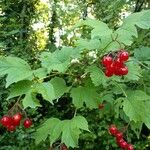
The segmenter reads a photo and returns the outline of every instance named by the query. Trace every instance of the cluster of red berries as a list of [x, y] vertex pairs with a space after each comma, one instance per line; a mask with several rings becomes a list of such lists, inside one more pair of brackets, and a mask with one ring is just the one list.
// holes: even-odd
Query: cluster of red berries
[[[16, 127], [21, 125], [20, 124], [20, 123], [22, 119], [22, 114], [21, 113], [17, 113], [12, 116], [10, 116], [6, 115], [1, 118], [0, 122], [7, 130], [11, 132], [16, 130]], [[26, 128], [28, 128], [32, 125], [32, 121], [31, 120], [27, 118], [27, 120], [26, 118], [23, 122], [23, 126]]]
[[123, 138], [123, 133], [119, 131], [115, 125], [111, 125], [109, 128], [109, 130], [110, 134], [116, 137], [116, 142], [118, 146], [122, 149], [127, 150], [134, 150], [134, 148], [132, 144], [128, 144]]
[[121, 76], [126, 75], [128, 74], [128, 70], [127, 66], [125, 66], [124, 62], [125, 62], [129, 59], [129, 55], [127, 51], [121, 50], [114, 58], [113, 60], [112, 56], [104, 56], [102, 60], [102, 64], [104, 65], [106, 70], [105, 71], [105, 75], [108, 77], [110, 77], [114, 75]]

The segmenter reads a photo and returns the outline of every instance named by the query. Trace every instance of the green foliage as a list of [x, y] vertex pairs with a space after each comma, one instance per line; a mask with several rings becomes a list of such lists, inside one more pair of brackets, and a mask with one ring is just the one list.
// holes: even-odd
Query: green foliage
[[105, 86], [107, 81], [108, 80], [104, 74], [105, 73], [96, 66], [94, 65], [90, 66], [86, 69], [86, 71], [87, 73], [91, 73], [90, 74], [91, 79], [95, 86], [97, 86], [101, 85]]
[[40, 83], [36, 84], [34, 90], [38, 92], [36, 93], [38, 93], [42, 94], [43, 98], [48, 101], [52, 103], [53, 103], [53, 100], [58, 99], [66, 92], [67, 92], [68, 89], [65, 82], [62, 78], [56, 77], [54, 78], [53, 78], [48, 82]]
[[150, 128], [150, 118], [149, 114], [150, 112], [149, 108], [150, 104], [150, 96], [148, 96], [145, 92], [138, 90], [134, 91], [131, 91], [127, 93], [127, 98], [124, 98], [123, 107], [123, 109], [126, 115], [128, 116], [130, 120], [135, 122], [135, 123], [139, 122], [141, 123], [145, 123], [148, 128]]
[[[111, 53], [115, 56], [115, 52], [127, 46], [130, 46], [138, 37], [137, 27], [143, 29], [150, 29], [150, 20], [149, 16], [150, 10], [146, 10], [144, 11], [132, 14], [124, 20], [122, 26], [114, 30], [113, 28], [116, 28], [116, 24], [110, 28], [107, 24], [101, 21], [89, 19], [82, 20], [74, 26], [79, 29], [79, 33], [83, 29], [84, 34], [75, 41], [75, 34], [71, 40], [65, 41], [69, 36], [64, 37], [63, 44], [72, 46], [59, 48], [54, 51], [49, 47], [55, 43], [47, 43], [46, 48], [49, 48], [49, 51], [40, 53], [40, 58], [36, 57], [29, 59], [29, 63], [17, 57], [0, 57], [0, 76], [6, 76], [6, 87], [9, 91], [9, 95], [7, 99], [9, 103], [14, 102], [14, 100], [21, 101], [23, 107], [33, 115], [37, 115], [35, 118], [35, 126], [39, 126], [39, 125], [44, 116], [46, 121], [35, 131], [32, 130], [36, 142], [39, 146], [34, 146], [41, 149], [40, 144], [46, 149], [43, 143], [53, 146], [63, 143], [69, 147], [74, 148], [79, 146], [79, 137], [86, 136], [82, 139], [86, 139], [88, 143], [93, 143], [96, 141], [101, 146], [85, 144], [83, 147], [86, 149], [99, 149], [100, 146], [104, 149], [117, 149], [117, 145], [113, 143], [111, 138], [109, 137], [107, 129], [110, 123], [115, 123], [120, 127], [127, 123], [129, 132], [134, 131], [138, 138], [144, 123], [150, 130], [150, 124], [149, 109], [150, 103], [149, 88], [149, 47], [141, 47], [131, 51], [131, 58], [126, 64], [129, 69], [128, 75], [124, 77], [112, 77], [108, 79], [103, 72], [103, 67], [100, 63], [100, 59], [106, 54]], [[25, 45], [30, 41], [34, 43], [34, 36], [28, 36], [29, 28], [30, 17], [29, 22], [23, 14], [27, 11], [19, 7], [19, 11], [22, 10], [21, 16], [24, 16], [21, 20], [21, 27], [15, 28], [11, 27], [11, 30], [3, 34], [10, 40], [15, 41], [13, 44], [8, 42], [8, 44], [4, 43], [8, 49], [13, 46], [14, 43], [20, 42], [18, 47], [15, 48], [17, 52], [20, 47], [22, 51], [26, 50], [31, 45]], [[62, 28], [63, 25], [66, 29], [70, 27], [70, 17], [66, 16], [66, 12], [70, 12], [69, 8], [63, 11], [59, 2], [53, 1], [52, 6], [53, 11], [50, 26], [51, 24], [56, 25], [49, 29], [49, 38], [50, 42], [54, 42], [54, 31], [56, 34], [58, 28]], [[117, 6], [122, 6], [125, 2], [117, 1], [109, 7], [110, 11], [117, 3]], [[99, 103], [106, 105], [103, 110], [97, 110]], [[95, 52], [95, 56], [89, 57], [89, 51]], [[75, 16], [74, 23], [79, 19], [76, 16], [76, 11], [72, 14]], [[88, 121], [89, 123], [91, 132], [81, 132], [82, 130], [89, 131], [88, 126]], [[56, 19], [62, 12], [65, 17]], [[102, 136], [105, 140], [104, 142], [98, 141]], [[16, 22], [18, 21], [14, 18], [8, 21]], [[112, 18], [111, 14], [103, 20], [108, 20], [109, 17]], [[27, 21], [27, 27], [24, 27], [24, 22]], [[78, 33], [77, 29], [72, 33], [74, 34]], [[77, 62], [73, 63], [71, 62], [77, 58]], [[82, 4], [82, 11], [86, 4]], [[131, 138], [135, 139], [134, 134], [132, 134]], [[56, 118], [48, 118], [53, 115]], [[87, 117], [78, 116], [82, 114]], [[29, 0], [27, 4], [26, 6], [30, 5]], [[21, 34], [22, 32], [26, 32], [26, 34]], [[74, 4], [79, 3], [75, 1]], [[103, 12], [105, 15], [106, 11]], [[65, 1], [64, 3], [69, 3]], [[125, 136], [130, 137], [130, 135]], [[8, 149], [8, 147], [3, 148]]]
[[136, 25], [141, 28], [144, 29], [149, 29], [150, 27], [150, 20], [149, 16], [150, 10], [142, 10], [144, 11], [132, 14], [124, 20], [124, 24], [127, 24], [133, 26], [134, 25], [135, 26]]
[[53, 71], [51, 70], [58, 71], [64, 73], [68, 68], [70, 65], [71, 58], [75, 58], [79, 56], [78, 52], [76, 53], [73, 48], [69, 48], [65, 47], [67, 48], [63, 48], [60, 50], [56, 50], [56, 51], [52, 53], [48, 52], [44, 52], [41, 54], [41, 58], [40, 58], [42, 65], [42, 67], [46, 68], [49, 71], [47, 72]]
[[96, 108], [98, 107], [99, 99], [99, 94], [97, 92], [95, 87], [89, 86], [80, 86], [82, 87], [73, 88], [71, 91], [71, 96], [73, 100], [73, 104], [78, 108], [82, 107], [85, 102], [86, 106], [92, 109], [92, 108]]
[[47, 82], [41, 83], [33, 83], [30, 81], [21, 81], [13, 85], [10, 89], [10, 94], [8, 98], [8, 99], [19, 96], [25, 95], [25, 96], [22, 101], [23, 101], [23, 105], [25, 109], [26, 108], [29, 107], [34, 108], [38, 106], [42, 106], [39, 104], [39, 100], [36, 97], [37, 93], [41, 94], [45, 100], [46, 100], [53, 104], [53, 100], [58, 99], [66, 92], [67, 92], [68, 88], [66, 85], [65, 81], [62, 78], [56, 77]]
[[96, 38], [100, 38], [105, 39], [103, 38], [107, 37], [112, 34], [112, 30], [110, 29], [109, 29], [108, 25], [101, 21], [89, 19], [85, 19], [87, 20], [83, 20], [78, 23], [77, 23], [75, 27], [79, 27], [85, 25], [90, 27], [93, 28], [91, 32], [91, 37], [92, 39]]
[[122, 26], [118, 29], [117, 29], [115, 33], [117, 34], [117, 38], [119, 42], [124, 43], [126, 45], [131, 45], [133, 42], [133, 37], [138, 37], [137, 30], [135, 26], [135, 25], [143, 29], [149, 29], [150, 27], [149, 23], [150, 21], [149, 15], [150, 11], [150, 10], [147, 10], [137, 13], [132, 14], [128, 17], [125, 19], [124, 20]]
[[99, 48], [101, 44], [99, 40], [94, 39], [93, 41], [93, 39], [89, 40], [85, 39], [80, 39], [74, 44], [77, 44], [75, 45], [79, 47], [78, 48], [82, 50], [86, 49], [87, 50], [91, 50], [98, 49]]
[[19, 58], [11, 57], [0, 57], [0, 75], [3, 76], [1, 75], [6, 75], [7, 73], [6, 83], [6, 87], [7, 87], [13, 83], [26, 79], [33, 79], [31, 78], [32, 74], [32, 71], [30, 67], [27, 62], [26, 62], [23, 60]]
[[[62, 121], [56, 118], [51, 118], [47, 120], [38, 128], [36, 133], [35, 134], [36, 143], [40, 143], [41, 141], [45, 141], [48, 136], [49, 136], [50, 141], [51, 145], [57, 140], [61, 137], [62, 143], [64, 143], [68, 146], [73, 147], [73, 148], [78, 146], [78, 142], [79, 136], [81, 133], [80, 129], [81, 130], [84, 130], [89, 131], [88, 126], [88, 124], [85, 118], [81, 116], [75, 116], [74, 118], [70, 120], [66, 120]], [[45, 134], [42, 133], [44, 132]]]
[[127, 63], [127, 67], [129, 68], [129, 71], [125, 78], [129, 81], [130, 80], [139, 80], [141, 76], [141, 69], [137, 63], [132, 61], [131, 61]]
[[147, 60], [148, 62], [150, 58], [149, 59], [150, 53], [150, 48], [148, 47], [140, 47], [142, 48], [135, 49], [134, 54], [135, 58], [139, 60], [140, 61], [144, 61], [146, 64]]

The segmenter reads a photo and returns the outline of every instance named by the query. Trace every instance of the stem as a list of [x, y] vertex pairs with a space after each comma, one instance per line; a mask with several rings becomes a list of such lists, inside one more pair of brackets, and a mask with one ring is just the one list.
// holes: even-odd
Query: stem
[[121, 43], [117, 40], [115, 40], [119, 45], [121, 49], [122, 47]]
[[113, 40], [109, 42], [102, 50], [103, 53], [104, 51], [113, 41]]
[[19, 96], [16, 102], [8, 112], [8, 114], [11, 114], [11, 111], [12, 113], [15, 108], [17, 104], [18, 107], [19, 103], [18, 103], [21, 98], [22, 94], [21, 96]]
[[43, 78], [37, 80], [39, 81], [39, 82], [45, 79], [58, 75], [67, 75], [76, 77], [74, 74], [66, 73], [53, 72], [53, 73]]
[[126, 131], [128, 128], [130, 124], [130, 120], [129, 122], [122, 130], [122, 132], [126, 132]]
[[20, 104], [16, 105], [22, 110], [25, 116], [25, 118], [28, 118], [27, 115], [26, 111], [22, 108]]
[[85, 76], [89, 73], [83, 73], [85, 74], [81, 75], [81, 79], [87, 77]]
[[150, 68], [145, 65], [141, 62], [137, 60], [136, 60], [138, 63], [147, 69], [150, 70]]
[[77, 108], [76, 108], [74, 113], [74, 117], [75, 117], [77, 112]]

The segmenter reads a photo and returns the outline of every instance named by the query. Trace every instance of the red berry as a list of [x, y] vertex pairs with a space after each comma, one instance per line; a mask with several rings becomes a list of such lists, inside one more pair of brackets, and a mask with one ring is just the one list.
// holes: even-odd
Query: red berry
[[104, 56], [102, 60], [102, 64], [105, 66], [108, 66], [112, 64], [113, 62], [113, 61], [112, 57], [108, 56]]
[[123, 149], [127, 148], [128, 145], [126, 141], [121, 141], [119, 144], [120, 148], [124, 148]]
[[114, 72], [111, 70], [106, 69], [105, 74], [105, 76], [109, 77], [113, 76]]
[[117, 132], [116, 136], [115, 134], [117, 140], [121, 140], [123, 138], [123, 134], [121, 132]]
[[118, 140], [116, 137], [116, 143], [120, 146], [121, 143], [125, 141], [124, 140], [123, 138]]
[[119, 76], [123, 75], [120, 73], [120, 68], [118, 68], [116, 67], [114, 71], [114, 74], [118, 76]]
[[109, 130], [110, 134], [115, 136], [118, 130], [117, 129], [115, 125], [111, 125], [109, 128]]
[[121, 68], [120, 67], [119, 71], [121, 75], [127, 75], [128, 73], [128, 68], [126, 66]]
[[99, 109], [103, 109], [104, 108], [104, 104], [99, 104]]
[[6, 127], [6, 126], [11, 125], [12, 121], [12, 118], [9, 116], [3, 116], [1, 120], [1, 124]]
[[127, 51], [123, 51], [119, 53], [119, 57], [121, 61], [127, 61], [129, 58], [129, 53]]
[[32, 126], [32, 121], [29, 119], [25, 119], [23, 124], [25, 128], [30, 128], [31, 124]]
[[121, 58], [117, 58], [114, 62], [114, 67], [117, 68], [124, 67], [124, 63], [119, 59]]
[[111, 65], [107, 66], [106, 65], [106, 70], [109, 70], [110, 72], [114, 72], [114, 64], [112, 63]]
[[7, 128], [7, 130], [11, 132], [16, 130], [16, 126], [14, 125], [9, 125], [5, 127]]
[[133, 145], [129, 144], [128, 144], [126, 148], [128, 149], [126, 150], [134, 150], [134, 149]]
[[18, 113], [14, 115], [13, 114], [13, 118], [12, 116], [13, 123], [15, 126], [19, 126], [20, 124], [20, 122], [22, 118], [22, 114]]

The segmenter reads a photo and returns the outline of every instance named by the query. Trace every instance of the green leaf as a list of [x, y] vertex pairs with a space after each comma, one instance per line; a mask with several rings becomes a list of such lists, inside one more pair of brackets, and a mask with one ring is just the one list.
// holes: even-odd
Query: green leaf
[[[111, 34], [112, 36], [112, 31], [113, 30], [109, 29], [108, 25], [98, 20], [88, 19], [84, 20], [82, 20], [76, 24], [76, 27], [84, 26], [85, 25], [90, 27], [93, 28], [91, 32], [91, 40], [81, 39], [78, 41], [77, 42], [77, 46], [78, 44], [81, 48], [90, 50], [97, 49], [102, 49], [106, 47], [106, 45], [112, 41]], [[109, 45], [110, 49], [108, 51], [112, 51], [113, 47], [114, 49], [119, 46], [119, 47], [121, 46], [117, 44], [119, 43], [114, 42], [113, 44]]]
[[150, 104], [150, 96], [148, 96], [145, 92], [138, 90], [134, 90], [136, 91], [131, 91], [127, 92], [127, 98], [124, 98], [123, 107], [123, 109], [126, 115], [128, 116], [131, 121], [144, 123], [146, 124], [149, 129], [150, 127], [150, 118], [149, 113], [150, 115], [150, 108], [149, 110]]
[[67, 87], [65, 82], [62, 78], [56, 77], [52, 79], [48, 82], [45, 82], [36, 84], [34, 88], [36, 92], [42, 94], [43, 98], [48, 101], [52, 103], [53, 105], [53, 100], [60, 98], [64, 93], [68, 91], [68, 87]]
[[112, 34], [112, 30], [108, 28], [107, 24], [103, 23], [103, 25], [101, 22], [101, 26], [96, 26], [91, 32], [91, 37], [92, 39], [96, 38], [100, 38], [100, 39], [111, 35]]
[[140, 61], [145, 61], [150, 60], [150, 47], [142, 47], [134, 50], [134, 54], [135, 58], [136, 58]]
[[130, 46], [133, 42], [133, 37], [138, 37], [137, 29], [136, 29], [135, 25], [143, 29], [149, 29], [150, 27], [150, 18], [149, 16], [150, 10], [144, 10], [144, 11], [136, 13], [134, 13], [129, 16], [123, 20], [123, 23], [121, 27], [116, 30], [114, 34], [118, 35], [117, 36], [117, 40], [121, 43], [125, 43], [123, 44], [128, 45]]
[[99, 99], [99, 95], [96, 90], [96, 88], [92, 87], [88, 86], [90, 87], [81, 87], [73, 88], [71, 91], [71, 96], [73, 100], [73, 104], [78, 108], [82, 107], [85, 102], [86, 106], [92, 109], [92, 108], [96, 108], [98, 107]]
[[69, 146], [73, 148], [78, 146], [79, 133], [80, 135], [81, 131], [78, 129], [80, 128], [73, 128], [71, 122], [67, 120], [63, 122], [63, 126], [62, 139], [62, 143], [65, 143], [66, 146]]
[[10, 94], [8, 98], [6, 99], [8, 99], [19, 96], [24, 95], [25, 95], [24, 99], [23, 100], [22, 99], [24, 108], [25, 108], [29, 107], [34, 108], [38, 106], [42, 106], [39, 104], [39, 100], [36, 97], [36, 95], [37, 93], [42, 94], [43, 98], [48, 101], [52, 103], [53, 105], [53, 100], [60, 98], [66, 91], [67, 93], [70, 87], [67, 87], [65, 82], [64, 79], [57, 77], [55, 77], [48, 82], [38, 83], [32, 83], [32, 82], [27, 80], [23, 81], [21, 81], [13, 85], [10, 89]]
[[134, 132], [138, 138], [139, 140], [140, 136], [140, 135], [142, 128], [143, 123], [139, 122], [135, 123], [133, 120], [130, 124], [131, 128]]
[[10, 88], [10, 93], [8, 98], [7, 99], [13, 98], [19, 96], [23, 96], [24, 94], [24, 98], [22, 99], [23, 107], [25, 108], [29, 107], [34, 108], [39, 107], [41, 106], [38, 99], [37, 100], [36, 96], [37, 92], [36, 94], [34, 87], [35, 86], [33, 82], [32, 84], [32, 82], [28, 80], [23, 80], [25, 81], [21, 81], [12, 85]]
[[86, 119], [82, 116], [76, 116], [78, 117], [74, 117], [72, 121], [73, 126], [76, 128], [77, 127], [83, 130], [89, 131], [88, 127], [88, 123]]
[[128, 62], [126, 64], [128, 68], [128, 73], [125, 77], [125, 78], [127, 81], [134, 80], [138, 81], [140, 79], [141, 75], [141, 69], [138, 64], [132, 61]]
[[39, 78], [39, 79], [42, 78], [46, 77], [47, 73], [47, 70], [44, 68], [38, 68], [40, 69], [33, 70], [34, 77], [35, 76]]
[[55, 93], [56, 97], [58, 98], [62, 96], [66, 91], [67, 93], [70, 88], [71, 87], [67, 87], [66, 84], [65, 80], [63, 78], [55, 77], [54, 78], [50, 80], [50, 82], [53, 86]]
[[73, 148], [78, 146], [78, 142], [79, 136], [81, 132], [80, 129], [83, 130], [89, 131], [88, 129], [88, 125], [86, 119], [84, 117], [80, 116], [77, 116], [75, 117], [71, 120], [67, 120], [63, 121], [63, 126], [62, 135], [62, 139], [61, 137], [62, 141], [60, 142], [65, 143], [65, 144], [68, 148], [69, 146]]
[[95, 86], [97, 86], [101, 85], [101, 84], [105, 86], [107, 81], [107, 79], [102, 70], [95, 65], [94, 65], [87, 67], [86, 72], [91, 74], [90, 75], [92, 81]]
[[43, 83], [39, 83], [34, 86], [34, 91], [38, 93], [42, 94], [43, 98], [48, 101], [52, 103], [53, 105], [53, 101], [51, 101], [55, 99], [55, 92], [53, 86], [50, 82], [45, 82]]
[[80, 20], [80, 21], [76, 23], [75, 27], [76, 27], [85, 26], [83, 25], [89, 26], [93, 28], [105, 26], [106, 26], [108, 25], [98, 20], [96, 20], [88, 18], [89, 19], [84, 20]]
[[28, 63], [21, 59], [16, 57], [0, 57], [0, 76], [5, 75], [7, 74], [6, 81], [6, 87], [7, 87], [13, 83], [26, 79], [30, 79], [31, 81], [32, 77], [32, 71], [29, 65], [28, 64]]
[[62, 130], [63, 122], [61, 121], [59, 121], [52, 129], [50, 133], [50, 141], [51, 145], [60, 137]]
[[112, 30], [109, 29], [108, 25], [103, 22], [99, 21], [100, 20], [95, 20], [88, 18], [89, 19], [79, 21], [75, 26], [76, 27], [84, 26], [84, 25], [92, 27], [93, 29], [91, 32], [91, 38], [94, 39], [92, 38], [97, 38], [97, 37], [99, 38], [107, 36], [111, 34], [112, 34]]
[[90, 131], [88, 129], [88, 124], [85, 118], [81, 116], [75, 116], [74, 118], [70, 120], [66, 120], [60, 121], [59, 119], [55, 118], [51, 118], [46, 121], [40, 128], [38, 128], [34, 135], [36, 143], [37, 144], [41, 142], [41, 141], [45, 141], [48, 136], [49, 136], [50, 141], [51, 145], [55, 142], [60, 138], [61, 138], [61, 143], [64, 143], [67, 147], [71, 147], [73, 148], [78, 146], [78, 142], [79, 136], [82, 130]]
[[131, 45], [133, 42], [133, 37], [136, 37], [137, 39], [138, 35], [137, 30], [135, 26], [134, 25], [130, 25], [126, 24], [128, 25], [123, 25], [114, 32], [114, 34], [116, 34], [117, 39], [120, 43], [124, 43], [126, 45]]
[[23, 101], [23, 105], [24, 109], [28, 107], [34, 108], [39, 107], [42, 105], [40, 104], [38, 99], [36, 97], [36, 93], [33, 93], [31, 89], [29, 92], [27, 92], [23, 100], [21, 101]]
[[51, 146], [53, 142], [58, 139], [61, 133], [62, 129], [60, 128], [61, 122], [59, 119], [55, 118], [51, 118], [47, 120], [37, 129], [37, 130], [34, 134], [36, 144], [39, 144], [41, 142], [46, 140], [46, 139], [49, 135], [53, 137], [51, 138], [50, 136], [50, 141], [52, 141], [51, 144]]
[[[110, 44], [108, 42], [107, 45], [106, 45], [107, 47], [102, 47], [105, 48], [105, 52], [112, 52], [112, 51], [116, 51], [118, 49], [125, 47], [121, 43], [120, 44], [117, 42], [116, 41], [111, 42]], [[103, 41], [102, 41], [103, 42]], [[108, 44], [109, 44], [109, 45]], [[107, 45], [108, 45], [108, 46]]]
[[31, 88], [33, 84], [31, 81], [27, 80], [22, 80], [24, 81], [20, 81], [15, 84], [12, 85], [9, 90], [10, 91], [9, 96], [7, 99], [10, 99], [15, 97], [20, 96], [27, 93], [29, 91], [30, 91]]
[[143, 11], [131, 14], [131, 15], [126, 18], [125, 18], [123, 22], [124, 22], [124, 24], [136, 25], [141, 28], [144, 29], [149, 29], [150, 27], [150, 20], [149, 13], [150, 15], [150, 10], [143, 10]]
[[79, 49], [84, 50], [82, 49], [91, 50], [99, 49], [100, 48], [100, 44], [101, 44], [100, 40], [96, 39], [86, 40], [88, 39], [80, 39], [78, 40], [77, 40], [75, 44], [76, 44], [76, 47], [77, 45]]
[[42, 65], [42, 67], [46, 68], [48, 71], [48, 73], [52, 71], [52, 70], [62, 72], [64, 73], [68, 68], [70, 66], [70, 62], [72, 58], [78, 58], [79, 56], [79, 52], [76, 48], [76, 52], [75, 49], [71, 48], [69, 48], [65, 47], [60, 50], [56, 50], [56, 51], [52, 53], [48, 52], [44, 52], [42, 53], [40, 58]]

